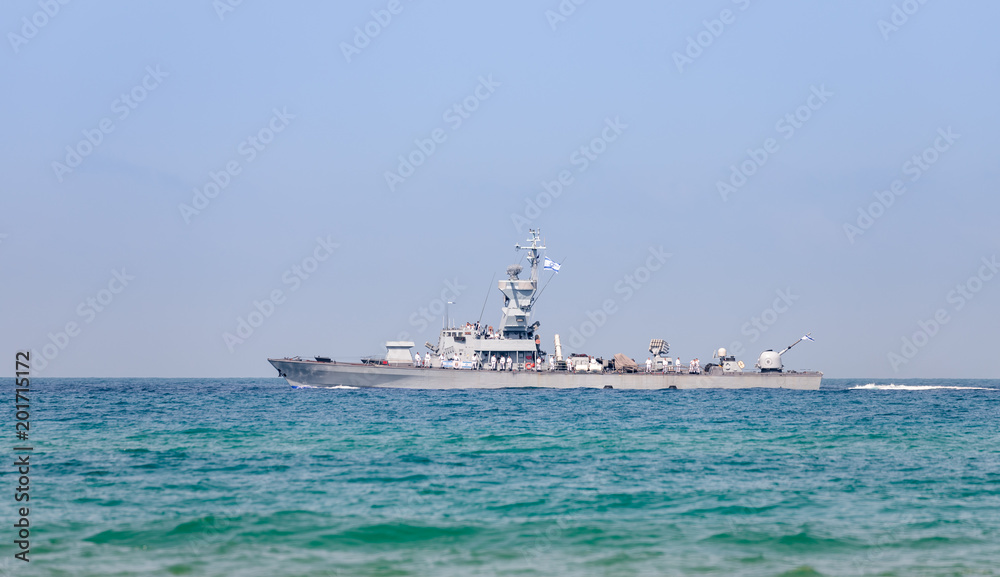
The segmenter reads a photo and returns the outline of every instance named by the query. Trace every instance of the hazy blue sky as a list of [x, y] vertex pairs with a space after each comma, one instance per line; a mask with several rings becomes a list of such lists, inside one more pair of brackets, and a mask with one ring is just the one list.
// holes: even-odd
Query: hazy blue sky
[[[3, 135], [0, 237], [2, 354], [51, 344], [45, 376], [274, 376], [266, 356], [379, 354], [387, 339], [436, 340], [443, 295], [457, 320], [478, 319], [491, 276], [517, 260], [512, 246], [527, 239], [527, 221], [543, 230], [550, 256], [564, 264], [535, 309], [547, 350], [556, 331], [576, 350], [602, 356], [622, 352], [644, 360], [649, 338], [665, 338], [685, 361], [726, 345], [752, 366], [760, 350], [785, 347], [808, 330], [816, 337], [785, 356], [788, 366], [823, 370], [829, 377], [997, 377], [1000, 309], [998, 161], [999, 156], [997, 2], [927, 0], [632, 2], [515, 1], [498, 3], [409, 1], [321, 2], [73, 2], [10, 0], [0, 6]], [[501, 296], [493, 286], [483, 320], [497, 323]], [[239, 343], [240, 318], [259, 325]], [[561, 175], [565, 183], [557, 198], [545, 192]], [[399, 157], [413, 157], [412, 174]]]

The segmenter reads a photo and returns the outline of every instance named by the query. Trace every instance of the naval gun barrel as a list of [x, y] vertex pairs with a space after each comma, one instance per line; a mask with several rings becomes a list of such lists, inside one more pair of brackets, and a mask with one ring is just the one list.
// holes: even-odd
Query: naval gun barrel
[[807, 333], [807, 334], [796, 341], [787, 347], [779, 353], [778, 352], [779, 356], [782, 355], [796, 345], [803, 340], [804, 340], [811, 335], [811, 333]]

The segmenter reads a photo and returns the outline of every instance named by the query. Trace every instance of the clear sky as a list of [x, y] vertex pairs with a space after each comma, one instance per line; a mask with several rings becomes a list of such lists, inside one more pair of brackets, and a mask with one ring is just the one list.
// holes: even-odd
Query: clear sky
[[[435, 340], [444, 299], [458, 321], [478, 319], [493, 274], [500, 279], [530, 227], [542, 228], [550, 256], [564, 265], [535, 308], [546, 349], [557, 332], [573, 351], [645, 358], [649, 338], [664, 338], [684, 361], [727, 346], [752, 366], [761, 350], [783, 348], [810, 330], [817, 342], [801, 344], [784, 357], [788, 366], [823, 370], [829, 377], [999, 377], [1000, 307], [998, 163], [999, 3], [906, 0], [649, 2], [565, 1], [458, 2], [454, 1], [277, 2], [212, 0], [155, 3], [9, 0], [0, 5], [2, 104], [0, 250], [3, 355], [33, 348], [44, 376], [274, 376], [267, 356], [380, 354], [385, 339]], [[497, 323], [501, 298], [493, 281], [483, 322]]]

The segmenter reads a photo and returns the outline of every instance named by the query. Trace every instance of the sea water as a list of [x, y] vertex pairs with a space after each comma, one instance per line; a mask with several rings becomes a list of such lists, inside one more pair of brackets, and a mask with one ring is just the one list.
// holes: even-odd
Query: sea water
[[[0, 467], [4, 496], [0, 574], [99, 576], [166, 575], [452, 576], [667, 575], [833, 576], [1000, 575], [1000, 381], [825, 380], [821, 391], [749, 390], [727, 391], [512, 390], [446, 391], [293, 389], [280, 379], [35, 379], [31, 399], [31, 563], [14, 559], [15, 467]], [[13, 394], [1, 411], [14, 447]]]

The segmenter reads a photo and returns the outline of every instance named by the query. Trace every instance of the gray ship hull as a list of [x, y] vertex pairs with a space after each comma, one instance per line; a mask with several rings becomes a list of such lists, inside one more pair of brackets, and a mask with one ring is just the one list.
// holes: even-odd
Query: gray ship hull
[[333, 387], [342, 386], [374, 388], [438, 389], [556, 388], [565, 389], [575, 388], [654, 389], [722, 389], [777, 388], [803, 390], [819, 390], [822, 372], [752, 372], [711, 375], [701, 374], [625, 373], [573, 373], [561, 371], [511, 371], [465, 370], [358, 364], [288, 359], [267, 359], [292, 386]]

